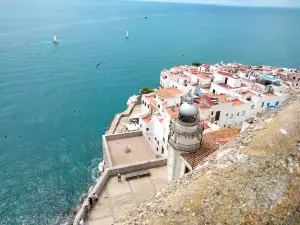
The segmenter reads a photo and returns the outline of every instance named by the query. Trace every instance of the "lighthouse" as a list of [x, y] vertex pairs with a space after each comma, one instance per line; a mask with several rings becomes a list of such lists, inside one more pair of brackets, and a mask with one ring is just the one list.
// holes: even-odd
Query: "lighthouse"
[[186, 94], [187, 95], [182, 96], [181, 103], [179, 110], [178, 117], [172, 120], [170, 124], [170, 131], [168, 139], [168, 167], [167, 165], [168, 173], [168, 181], [176, 180], [180, 178], [185, 172], [185, 167], [181, 155], [187, 153], [193, 152], [199, 150], [201, 145], [202, 135], [203, 131], [203, 127], [200, 122], [199, 110], [194, 103], [194, 100], [190, 92]]

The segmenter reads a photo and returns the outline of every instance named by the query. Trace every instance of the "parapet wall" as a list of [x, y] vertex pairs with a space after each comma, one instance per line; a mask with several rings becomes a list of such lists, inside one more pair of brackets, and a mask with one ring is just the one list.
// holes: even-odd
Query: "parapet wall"
[[140, 136], [142, 136], [142, 131], [135, 131], [133, 132], [128, 132], [115, 134], [105, 135], [104, 136], [106, 140], [114, 140], [126, 138]]
[[103, 154], [104, 162], [106, 162], [105, 168], [111, 168], [114, 166], [112, 162], [112, 160], [109, 149], [107, 141], [110, 140], [115, 140], [125, 138], [133, 137], [142, 136], [142, 131], [133, 131], [135, 132], [130, 132], [114, 134], [107, 134], [102, 136], [102, 140]]
[[143, 161], [135, 163], [128, 164], [122, 165], [112, 168], [106, 169], [99, 179], [91, 192], [90, 192], [80, 208], [74, 220], [73, 225], [78, 225], [81, 219], [85, 219], [86, 215], [84, 211], [84, 206], [88, 204], [88, 197], [92, 197], [93, 193], [97, 193], [97, 195], [100, 195], [108, 181], [110, 177], [116, 176], [118, 173], [123, 174], [140, 171], [143, 170], [167, 165], [167, 159], [163, 158], [165, 159], [156, 159], [147, 161]]
[[135, 103], [133, 103], [128, 106], [128, 107], [124, 112], [117, 114], [116, 115], [113, 120], [107, 132], [105, 133], [109, 134], [113, 134], [115, 132], [116, 128], [117, 127], [119, 123], [121, 118], [124, 117], [128, 117], [131, 113], [135, 105]]

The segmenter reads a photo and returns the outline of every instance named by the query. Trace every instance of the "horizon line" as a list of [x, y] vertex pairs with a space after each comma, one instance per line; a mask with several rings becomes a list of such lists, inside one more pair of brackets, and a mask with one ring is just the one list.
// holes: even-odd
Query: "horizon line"
[[214, 3], [216, 4], [210, 3], [190, 2], [174, 1], [156, 0], [120, 0], [123, 1], [140, 2], [146, 2], [161, 3], [165, 3], [182, 4], [189, 4], [202, 5], [218, 6], [233, 7], [250, 8], [277, 8], [294, 9], [300, 9], [300, 6], [276, 6], [258, 5], [244, 5], [226, 4], [220, 4]]

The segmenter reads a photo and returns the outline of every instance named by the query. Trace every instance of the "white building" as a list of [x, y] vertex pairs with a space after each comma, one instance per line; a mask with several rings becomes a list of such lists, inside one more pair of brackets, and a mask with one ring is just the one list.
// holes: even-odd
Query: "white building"
[[160, 154], [163, 156], [167, 156], [167, 152], [163, 142], [164, 134], [164, 130], [168, 125], [165, 124], [169, 121], [165, 121], [165, 114], [166, 108], [177, 106], [177, 108], [180, 104], [183, 92], [175, 88], [162, 88], [164, 89], [159, 89], [152, 93], [143, 95], [141, 100], [142, 106], [141, 110], [143, 114], [139, 118], [139, 125], [142, 132], [146, 135], [148, 139], [151, 143], [153, 148]]
[[[216, 147], [210, 147], [203, 152], [199, 149], [201, 137], [207, 135], [209, 142], [215, 144], [216, 140], [212, 137], [218, 136], [219, 143], [224, 143], [238, 133], [236, 128], [240, 129], [244, 121], [250, 121], [259, 114], [263, 113], [267, 110], [272, 110], [282, 103], [287, 97], [289, 90], [277, 77], [271, 74], [277, 74], [278, 69], [269, 67], [258, 67], [254, 69], [250, 66], [234, 63], [225, 65], [221, 64], [211, 65], [213, 66], [202, 65], [202, 67], [186, 66], [182, 66], [174, 67], [169, 70], [162, 70], [160, 78], [160, 84], [161, 88], [152, 93], [143, 95], [141, 99], [142, 103], [141, 109], [142, 113], [139, 118], [139, 126], [143, 133], [147, 138], [154, 150], [160, 155], [164, 157], [168, 157], [168, 181], [177, 179], [185, 173], [193, 169], [194, 161], [191, 166], [191, 157], [198, 157], [198, 161], [210, 154]], [[226, 134], [222, 134], [223, 129], [225, 133], [229, 130], [233, 134], [225, 138]]]

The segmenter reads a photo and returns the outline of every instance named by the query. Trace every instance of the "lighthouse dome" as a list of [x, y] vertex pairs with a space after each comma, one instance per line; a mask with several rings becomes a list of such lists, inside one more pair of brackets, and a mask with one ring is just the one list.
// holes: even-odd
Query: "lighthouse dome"
[[185, 102], [180, 106], [179, 113], [182, 116], [192, 116], [192, 117], [197, 115], [198, 114], [198, 110], [196, 106], [193, 104], [189, 104]]

